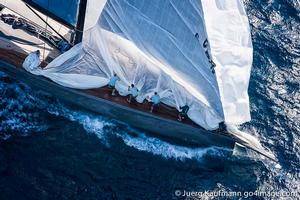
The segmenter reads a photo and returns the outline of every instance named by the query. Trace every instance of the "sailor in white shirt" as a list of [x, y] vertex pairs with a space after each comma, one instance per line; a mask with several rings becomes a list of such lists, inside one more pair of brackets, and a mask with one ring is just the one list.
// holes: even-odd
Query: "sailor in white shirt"
[[38, 50], [34, 52], [31, 52], [25, 59], [22, 66], [28, 71], [30, 72], [35, 70], [38, 69], [39, 66], [41, 62], [40, 59], [40, 51]]

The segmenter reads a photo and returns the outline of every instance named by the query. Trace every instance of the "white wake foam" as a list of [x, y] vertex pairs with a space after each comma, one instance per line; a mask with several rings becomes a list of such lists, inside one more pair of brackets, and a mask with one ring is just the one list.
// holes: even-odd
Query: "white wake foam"
[[[67, 108], [58, 102], [50, 102], [47, 98], [40, 97], [39, 93], [33, 92], [26, 86], [22, 87], [17, 83], [10, 83], [0, 82], [0, 92], [5, 93], [12, 90], [14, 98], [10, 98], [10, 95], [6, 95], [5, 99], [2, 98], [2, 103], [4, 108], [0, 111], [0, 116], [6, 116], [6, 120], [2, 120], [0, 128], [0, 132], [4, 132], [4, 128], [11, 131], [21, 130], [24, 133], [28, 133], [36, 131], [42, 131], [47, 129], [45, 125], [40, 125], [40, 119], [39, 112], [35, 109], [42, 110], [46, 109], [51, 114], [63, 117], [76, 122], [83, 126], [87, 133], [95, 134], [103, 144], [108, 145], [110, 143], [108, 135], [121, 138], [126, 145], [141, 151], [147, 152], [167, 158], [180, 159], [180, 160], [189, 159], [201, 160], [205, 155], [218, 156], [218, 157], [228, 155], [228, 149], [215, 147], [203, 148], [192, 148], [175, 145], [153, 137], [148, 137], [143, 133], [129, 127], [129, 126], [122, 124], [120, 129], [120, 125], [113, 121], [103, 117], [85, 112], [75, 111]], [[2, 133], [1, 138], [6, 139], [10, 137], [10, 134], [6, 135]], [[0, 77], [5, 77], [5, 74], [0, 74]], [[134, 133], [134, 137], [131, 133]]]
[[[201, 160], [204, 156], [208, 155], [213, 156], [223, 157], [228, 154], [229, 149], [217, 147], [201, 148], [192, 148], [175, 145], [161, 140], [157, 138], [147, 136], [143, 133], [135, 130], [127, 126], [122, 126], [123, 129], [117, 128], [118, 124], [103, 117], [83, 112], [70, 110], [62, 105], [53, 105], [48, 107], [48, 112], [55, 115], [64, 117], [72, 121], [75, 121], [82, 125], [87, 132], [95, 134], [103, 143], [107, 144], [109, 143], [108, 139], [107, 134], [112, 134], [117, 137], [122, 139], [125, 144], [138, 150], [147, 152], [151, 153], [155, 155], [159, 155], [163, 157], [168, 159], [170, 158], [182, 160], [189, 159]], [[129, 132], [134, 132], [135, 136], [130, 135]]]

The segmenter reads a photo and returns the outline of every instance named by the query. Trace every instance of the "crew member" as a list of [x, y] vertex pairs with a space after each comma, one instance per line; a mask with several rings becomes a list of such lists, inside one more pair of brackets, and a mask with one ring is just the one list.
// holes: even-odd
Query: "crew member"
[[30, 72], [35, 70], [38, 69], [39, 66], [41, 62], [40, 59], [40, 51], [38, 50], [34, 52], [31, 52], [25, 59], [22, 66], [28, 71]]
[[135, 86], [134, 84], [130, 84], [132, 85], [128, 87], [128, 89], [130, 92], [129, 98], [127, 100], [130, 104], [133, 98], [135, 100], [138, 95], [138, 90]]
[[153, 96], [151, 98], [152, 103], [150, 111], [152, 114], [154, 107], [159, 107], [160, 103], [160, 97], [156, 91]]
[[222, 132], [227, 132], [227, 128], [225, 122], [220, 122], [219, 125], [219, 131]]
[[112, 91], [111, 95], [114, 96], [115, 96], [115, 90], [116, 92], [115, 85], [118, 80], [120, 80], [116, 73], [114, 73], [114, 74], [111, 78], [108, 84], [108, 87], [112, 89]]
[[187, 105], [183, 106], [180, 106], [180, 110], [181, 110], [178, 115], [178, 120], [181, 121], [187, 117], [187, 114], [189, 110], [189, 106]]
[[65, 40], [61, 39], [58, 44], [58, 47], [62, 53], [66, 52], [67, 51], [71, 48], [71, 45], [67, 42]]

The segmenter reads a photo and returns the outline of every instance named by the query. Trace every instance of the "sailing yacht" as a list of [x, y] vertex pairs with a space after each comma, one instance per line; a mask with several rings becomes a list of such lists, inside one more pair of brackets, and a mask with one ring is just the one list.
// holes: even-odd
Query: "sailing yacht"
[[[165, 137], [179, 140], [187, 144], [196, 144], [200, 146], [218, 146], [233, 149], [236, 144], [249, 148], [275, 161], [274, 155], [264, 149], [255, 137], [238, 130], [237, 126], [251, 120], [248, 95], [247, 91], [252, 63], [252, 44], [248, 19], [241, 0], [187, 0], [183, 1], [171, 0], [61, 0], [33, 0], [13, 1], [0, 0], [2, 7], [0, 29], [2, 33], [0, 37], [0, 69], [18, 80], [24, 81], [33, 86], [65, 101], [89, 110], [131, 125], [139, 129]], [[41, 67], [32, 69], [22, 68], [22, 64], [28, 53], [40, 49], [42, 60]], [[128, 87], [132, 84], [136, 85], [139, 91], [136, 102], [128, 103], [125, 98], [129, 94]], [[162, 103], [159, 108], [150, 113], [151, 104], [147, 101], [155, 92], [159, 94]], [[107, 84], [115, 73], [120, 79], [116, 85], [118, 95], [112, 96]], [[188, 119], [178, 122], [177, 117], [180, 107], [189, 105]], [[226, 124], [226, 129], [220, 129], [219, 124]]]

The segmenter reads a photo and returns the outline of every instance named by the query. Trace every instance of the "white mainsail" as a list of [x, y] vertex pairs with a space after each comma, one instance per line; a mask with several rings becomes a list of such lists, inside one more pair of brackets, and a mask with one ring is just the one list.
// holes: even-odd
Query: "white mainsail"
[[[186, 104], [190, 106], [188, 116], [195, 122], [209, 131], [218, 128], [218, 124], [224, 120], [232, 124], [240, 124], [250, 119], [247, 90], [252, 58], [252, 52], [249, 27], [242, 4], [239, 0], [200, 0], [188, 0], [182, 1], [172, 0], [114, 0], [89, 0], [86, 19], [86, 26], [82, 43], [76, 46], [56, 59], [43, 70], [34, 71], [33, 73], [43, 75], [64, 86], [74, 88], [91, 88], [105, 86], [114, 72], [121, 78], [116, 87], [121, 95], [127, 95], [127, 88], [132, 82], [139, 88], [140, 92], [137, 100], [141, 102], [156, 91], [161, 97], [162, 102], [177, 108]], [[228, 24], [219, 24], [223, 21]]]

